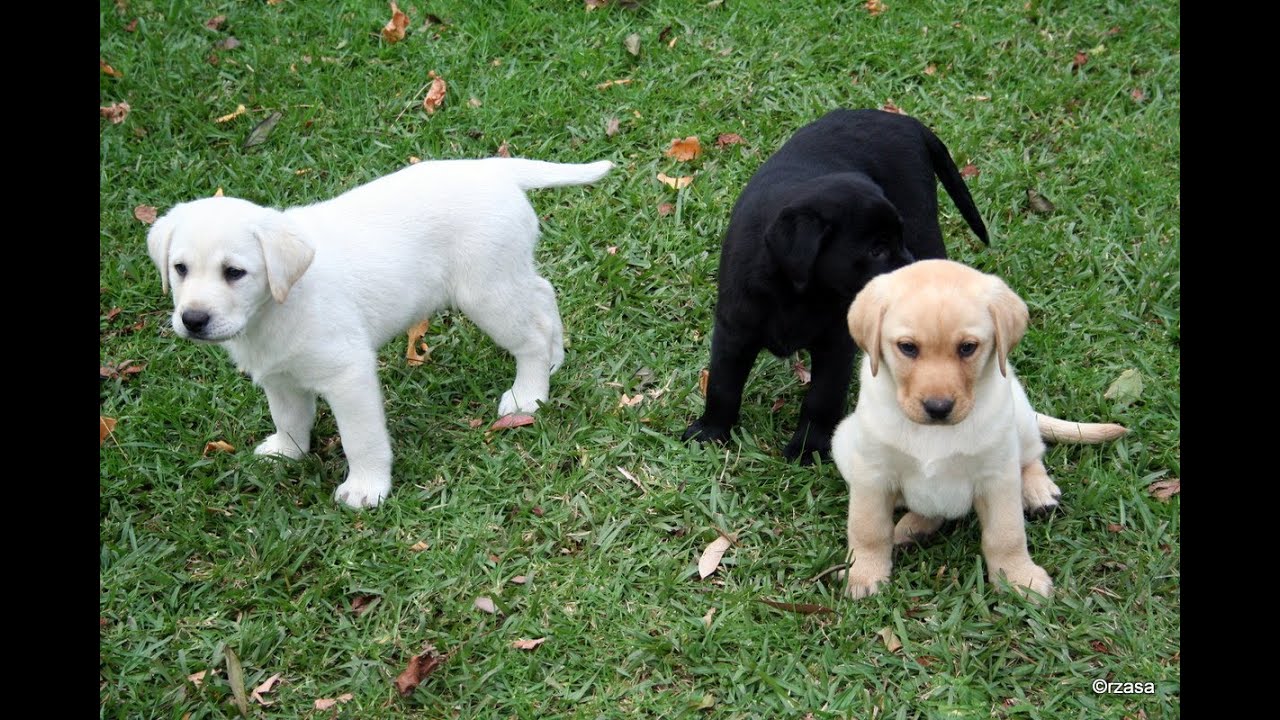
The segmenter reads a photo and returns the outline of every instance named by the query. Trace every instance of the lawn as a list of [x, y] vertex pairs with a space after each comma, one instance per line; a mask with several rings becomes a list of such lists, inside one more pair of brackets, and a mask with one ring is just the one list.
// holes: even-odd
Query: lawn
[[[874, 15], [861, 1], [584, 2], [405, 1], [408, 34], [391, 44], [379, 32], [392, 13], [383, 2], [100, 0], [101, 106], [128, 102], [127, 117], [100, 120], [100, 413], [119, 422], [100, 448], [100, 717], [200, 719], [238, 715], [234, 690], [280, 680], [246, 706], [251, 717], [1163, 718], [1180, 716], [1180, 497], [1155, 498], [1151, 483], [1180, 478], [1180, 26], [1178, 2], [895, 2]], [[981, 248], [944, 193], [939, 202], [951, 257], [1003, 276], [1031, 307], [1031, 329], [1011, 356], [1036, 408], [1066, 418], [1123, 422], [1131, 434], [1107, 446], [1050, 448], [1045, 464], [1065, 493], [1061, 511], [1027, 524], [1031, 556], [1054, 577], [1056, 597], [1039, 605], [988, 584], [974, 518], [956, 522], [936, 542], [900, 555], [886, 591], [855, 603], [826, 570], [843, 559], [846, 489], [833, 464], [802, 468], [781, 458], [805, 390], [790, 360], [762, 356], [748, 384], [740, 432], [728, 446], [687, 446], [677, 438], [702, 407], [698, 378], [708, 361], [719, 245], [734, 199], [756, 168], [798, 128], [833, 108], [894, 105], [934, 128], [960, 165], [994, 242]], [[218, 349], [177, 339], [135, 207], [167, 208], [217, 192], [279, 207], [322, 200], [420, 159], [475, 158], [502, 153], [571, 163], [610, 159], [617, 167], [596, 185], [531, 192], [542, 226], [538, 266], [557, 289], [569, 347], [548, 402], [531, 426], [489, 432], [515, 364], [465, 317], [452, 311], [431, 319], [428, 362], [408, 367], [403, 339], [381, 350], [381, 374], [395, 459], [393, 493], [379, 509], [351, 512], [330, 497], [347, 470], [332, 415], [322, 403], [311, 454], [296, 463], [256, 459], [250, 450], [273, 430], [265, 397]], [[392, 681], [429, 644], [449, 658], [404, 698]], [[737, 537], [715, 574], [700, 580], [697, 559], [721, 530]], [[686, 163], [663, 155], [674, 138], [698, 137], [702, 155]], [[1151, 694], [1095, 694], [1096, 680], [1151, 684]], [[443, 106], [429, 115], [422, 105], [433, 71], [448, 83]], [[1108, 387], [1128, 369], [1141, 373], [1141, 392], [1107, 398]], [[254, 126], [281, 112], [265, 141], [245, 148]], [[694, 179], [679, 191], [656, 180], [658, 173]], [[811, 615], [761, 601], [830, 608]], [[475, 609], [476, 598], [492, 598], [496, 614]], [[1053, 204], [1031, 208], [1028, 189]], [[544, 638], [532, 651], [512, 643]]]

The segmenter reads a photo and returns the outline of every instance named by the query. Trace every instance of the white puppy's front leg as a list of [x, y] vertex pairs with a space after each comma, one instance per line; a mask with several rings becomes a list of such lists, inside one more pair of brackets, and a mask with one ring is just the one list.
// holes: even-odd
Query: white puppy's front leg
[[388, 495], [391, 485], [390, 473], [392, 456], [381, 392], [377, 377], [375, 360], [371, 355], [366, 362], [358, 363], [358, 367], [339, 375], [323, 393], [333, 410], [349, 465], [349, 476], [335, 491], [335, 499], [353, 508], [375, 507]]
[[316, 394], [281, 384], [264, 382], [263, 387], [267, 396], [276, 432], [267, 438], [254, 449], [256, 455], [281, 456], [293, 459], [299, 459], [309, 451], [310, 435], [314, 422], [316, 410]]

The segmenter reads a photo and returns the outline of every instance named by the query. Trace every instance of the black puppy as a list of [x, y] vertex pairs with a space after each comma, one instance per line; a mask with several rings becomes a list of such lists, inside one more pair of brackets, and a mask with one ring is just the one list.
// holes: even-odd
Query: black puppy
[[800, 130], [755, 173], [735, 204], [723, 243], [705, 411], [684, 433], [684, 439], [724, 441], [738, 419], [744, 384], [761, 348], [783, 358], [803, 348], [810, 352], [812, 383], [802, 403], [798, 429], [784, 450], [785, 457], [811, 463], [814, 451], [828, 458], [833, 428], [844, 415], [856, 348], [847, 330], [846, 315], [853, 298], [872, 277], [920, 259], [947, 257], [937, 217], [935, 173], [977, 236], [989, 245], [986, 228], [946, 147], [927, 127], [911, 117], [875, 110], [835, 110]]

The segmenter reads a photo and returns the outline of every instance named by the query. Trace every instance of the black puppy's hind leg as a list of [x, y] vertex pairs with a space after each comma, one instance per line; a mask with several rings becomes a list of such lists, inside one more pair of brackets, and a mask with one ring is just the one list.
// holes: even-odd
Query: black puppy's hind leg
[[700, 442], [713, 441], [723, 442], [729, 440], [731, 428], [738, 420], [745, 383], [757, 356], [762, 348], [759, 344], [743, 342], [732, 339], [717, 322], [712, 334], [711, 362], [707, 384], [705, 409], [703, 415], [689, 426], [682, 436], [683, 440], [695, 439]]
[[830, 459], [831, 439], [835, 427], [845, 414], [855, 351], [855, 346], [847, 333], [841, 333], [834, 338], [825, 339], [809, 349], [811, 364], [811, 383], [802, 403], [798, 429], [783, 451], [784, 456], [791, 460], [799, 459], [802, 464], [813, 464], [815, 452], [824, 459]]

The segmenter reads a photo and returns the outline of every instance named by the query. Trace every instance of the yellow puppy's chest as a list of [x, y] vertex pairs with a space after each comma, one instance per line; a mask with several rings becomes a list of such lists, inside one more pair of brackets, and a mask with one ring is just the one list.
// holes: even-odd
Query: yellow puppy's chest
[[958, 454], [921, 464], [914, 458], [900, 458], [897, 489], [902, 500], [908, 509], [928, 517], [958, 518], [971, 511], [978, 484], [983, 474], [983, 469], [989, 467], [989, 460], [979, 456]]

